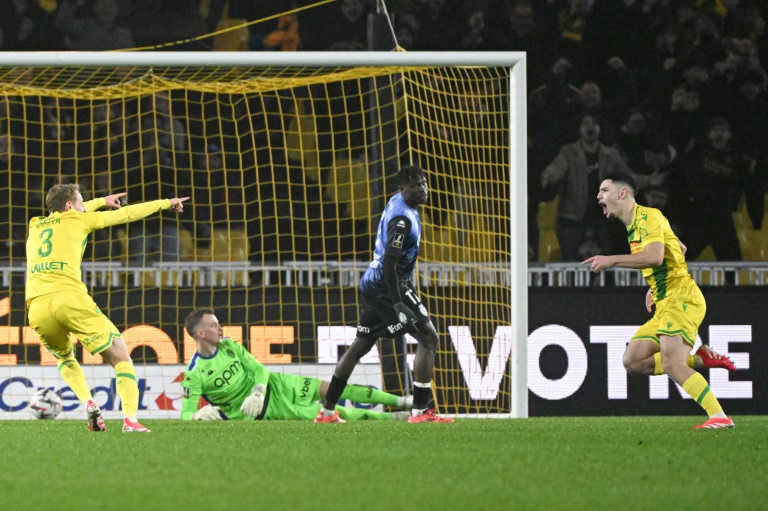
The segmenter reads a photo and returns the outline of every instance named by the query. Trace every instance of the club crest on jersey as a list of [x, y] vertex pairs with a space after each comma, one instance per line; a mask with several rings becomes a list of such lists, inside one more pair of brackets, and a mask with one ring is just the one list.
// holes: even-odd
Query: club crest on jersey
[[394, 237], [393, 243], [393, 247], [398, 248], [402, 248], [403, 244], [404, 235], [400, 233], [396, 233]]

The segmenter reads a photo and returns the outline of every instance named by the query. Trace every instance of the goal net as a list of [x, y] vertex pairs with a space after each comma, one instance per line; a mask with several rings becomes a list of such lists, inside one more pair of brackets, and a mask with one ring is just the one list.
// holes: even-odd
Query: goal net
[[[64, 418], [82, 418], [78, 401], [57, 373], [56, 363], [27, 324], [24, 298], [26, 229], [30, 217], [44, 214], [44, 193], [55, 183], [78, 183], [86, 200], [125, 190], [128, 204], [160, 198], [192, 197], [181, 216], [164, 213], [136, 223], [97, 231], [89, 238], [83, 261], [83, 278], [98, 305], [123, 333], [139, 376], [141, 417], [178, 418], [181, 405], [181, 376], [196, 347], [183, 328], [184, 316], [196, 307], [213, 307], [225, 331], [273, 371], [329, 379], [343, 350], [355, 337], [359, 298], [358, 281], [370, 260], [377, 223], [387, 199], [398, 190], [393, 179], [401, 164], [416, 163], [427, 171], [431, 197], [422, 211], [422, 247], [415, 280], [440, 336], [434, 383], [435, 407], [444, 414], [527, 416], [526, 360], [526, 292], [524, 59], [522, 54], [483, 54], [451, 58], [438, 54], [375, 53], [297, 54], [165, 53], [150, 54], [64, 53], [13, 54], [0, 57], [0, 387], [0, 418], [27, 418], [26, 401], [37, 388], [52, 388], [64, 398]], [[350, 382], [373, 386], [400, 395], [410, 393], [414, 338], [406, 337], [380, 341], [356, 369]], [[117, 417], [120, 407], [110, 366], [76, 345], [77, 355], [106, 417]]]

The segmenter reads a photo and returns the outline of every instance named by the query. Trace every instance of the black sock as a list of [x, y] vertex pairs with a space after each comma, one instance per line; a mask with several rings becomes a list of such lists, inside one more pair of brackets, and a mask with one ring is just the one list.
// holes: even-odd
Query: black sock
[[334, 410], [347, 384], [347, 380], [342, 380], [334, 375], [331, 380], [327, 391], [324, 406], [327, 410]]
[[413, 408], [418, 410], [422, 410], [427, 408], [431, 395], [431, 386], [425, 387], [414, 385], [413, 388]]

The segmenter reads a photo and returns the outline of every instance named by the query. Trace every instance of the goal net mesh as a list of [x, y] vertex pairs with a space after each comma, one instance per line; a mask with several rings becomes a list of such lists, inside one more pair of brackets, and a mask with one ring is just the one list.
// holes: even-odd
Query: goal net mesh
[[[65, 417], [80, 418], [78, 404], [57, 373], [54, 360], [27, 325], [24, 300], [24, 246], [29, 218], [44, 214], [44, 194], [54, 183], [78, 182], [86, 200], [125, 190], [128, 204], [157, 198], [192, 197], [180, 216], [166, 212], [129, 225], [98, 231], [88, 239], [82, 275], [95, 301], [123, 333], [141, 378], [141, 416], [178, 418], [181, 401], [180, 375], [196, 348], [182, 327], [185, 315], [196, 307], [213, 307], [227, 335], [242, 343], [273, 371], [330, 379], [336, 361], [355, 336], [358, 307], [358, 281], [370, 260], [377, 223], [387, 199], [398, 190], [393, 179], [401, 164], [416, 163], [427, 171], [431, 199], [422, 210], [423, 236], [415, 280], [440, 336], [434, 383], [436, 408], [443, 413], [501, 413], [509, 411], [510, 289], [510, 78], [508, 68], [459, 67], [0, 67], [0, 337], [1, 417], [20, 416], [26, 399], [38, 388], [51, 387], [64, 397]], [[409, 394], [415, 341], [409, 337], [381, 341], [357, 368], [351, 381], [402, 394]], [[108, 365], [76, 346], [98, 402], [117, 401]]]

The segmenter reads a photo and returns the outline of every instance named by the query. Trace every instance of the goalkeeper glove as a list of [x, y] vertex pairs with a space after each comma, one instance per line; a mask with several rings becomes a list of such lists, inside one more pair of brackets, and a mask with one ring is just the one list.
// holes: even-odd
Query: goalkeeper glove
[[394, 308], [397, 314], [399, 322], [405, 325], [409, 323], [414, 326], [416, 325], [417, 319], [415, 315], [411, 309], [402, 302], [399, 302], [394, 305]]
[[201, 420], [205, 421], [214, 420], [222, 420], [223, 418], [219, 407], [208, 404], [201, 408], [193, 415], [192, 420]]
[[262, 413], [263, 409], [266, 392], [266, 386], [262, 384], [259, 384], [255, 386], [253, 393], [244, 400], [240, 408], [241, 411], [246, 415], [256, 418]]

